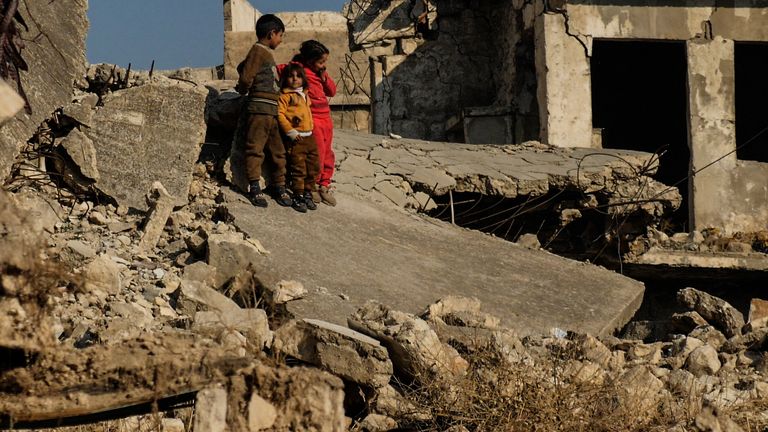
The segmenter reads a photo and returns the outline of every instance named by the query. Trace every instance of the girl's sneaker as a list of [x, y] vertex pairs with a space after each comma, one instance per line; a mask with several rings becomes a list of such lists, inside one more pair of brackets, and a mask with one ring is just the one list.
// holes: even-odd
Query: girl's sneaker
[[304, 196], [303, 196], [305, 204], [308, 210], [316, 210], [318, 205], [314, 202], [313, 197], [313, 192], [307, 191], [305, 191]]
[[328, 186], [321, 186], [319, 192], [322, 202], [330, 206], [336, 206], [337, 202], [330, 187]]
[[301, 213], [306, 213], [308, 207], [303, 196], [297, 194], [293, 197], [291, 207], [295, 210]]

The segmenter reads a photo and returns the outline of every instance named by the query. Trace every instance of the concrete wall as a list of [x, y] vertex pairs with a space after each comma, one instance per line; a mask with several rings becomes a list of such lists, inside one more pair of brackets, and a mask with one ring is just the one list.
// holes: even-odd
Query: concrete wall
[[[390, 20], [377, 19], [368, 23], [365, 18], [350, 17], [350, 25], [360, 36], [356, 40], [361, 43], [388, 43], [388, 37], [395, 37], [396, 53], [376, 57], [372, 66], [373, 110], [373, 132], [385, 134], [391, 132], [405, 137], [435, 140], [451, 139], [452, 126], [457, 125], [456, 135], [463, 140], [465, 136], [489, 136], [481, 134], [465, 134], [462, 129], [466, 123], [461, 119], [465, 111], [472, 108], [494, 106], [500, 92], [510, 99], [514, 86], [514, 69], [505, 68], [505, 53], [511, 53], [513, 48], [504, 46], [505, 40], [512, 40], [508, 23], [499, 26], [498, 14], [505, 16], [512, 13], [512, 2], [504, 0], [482, 1], [459, 0], [448, 2], [436, 2], [436, 20], [425, 38], [414, 37], [415, 29], [413, 22], [400, 18], [409, 15], [410, 1], [385, 2], [379, 16], [392, 16]], [[491, 122], [504, 130], [509, 119], [494, 114], [484, 121], [476, 123], [484, 127]], [[504, 135], [509, 143], [513, 138], [512, 133]], [[371, 28], [364, 27], [359, 21], [369, 24]]]
[[768, 41], [768, 10], [764, 1], [744, 0], [732, 2], [730, 6], [716, 5], [714, 1], [689, 0], [667, 4], [661, 0], [650, 6], [636, 6], [637, 2], [616, 0], [572, 0], [561, 10], [548, 11], [536, 18], [536, 69], [538, 77], [538, 96], [542, 140], [558, 146], [592, 146], [590, 54], [593, 39], [687, 40], [688, 64], [689, 122], [692, 177], [690, 195], [690, 218], [693, 228], [718, 227], [728, 232], [766, 230], [768, 225], [768, 164], [736, 160], [734, 87], [735, 83], [733, 41]]
[[[368, 76], [368, 53], [363, 51], [354, 53], [349, 52], [347, 22], [340, 13], [326, 12], [292, 13], [277, 13], [287, 27], [283, 42], [273, 53], [277, 64], [289, 62], [297, 52], [302, 42], [309, 39], [318, 40], [328, 47], [330, 52], [328, 71], [339, 87], [338, 95], [330, 101], [336, 127], [363, 130], [369, 130], [370, 102], [370, 80]], [[245, 57], [251, 46], [256, 42], [255, 22], [262, 14], [253, 8], [247, 0], [226, 0], [224, 4], [225, 33], [224, 42], [224, 79], [237, 79], [237, 66]]]

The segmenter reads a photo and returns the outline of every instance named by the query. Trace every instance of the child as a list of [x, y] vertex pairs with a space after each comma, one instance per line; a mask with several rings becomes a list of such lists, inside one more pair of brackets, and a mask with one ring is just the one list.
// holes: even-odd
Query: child
[[282, 78], [281, 93], [278, 103], [278, 121], [285, 138], [286, 147], [289, 158], [289, 171], [293, 194], [293, 208], [298, 211], [304, 213], [308, 210], [316, 210], [317, 207], [313, 200], [312, 194], [316, 189], [316, 181], [319, 169], [317, 144], [313, 135], [313, 121], [310, 109], [310, 102], [304, 90], [307, 80], [303, 66], [292, 62], [283, 69]]
[[311, 112], [314, 124], [313, 135], [317, 143], [319, 160], [319, 176], [317, 182], [319, 186], [319, 194], [313, 193], [314, 202], [322, 202], [331, 206], [336, 206], [336, 200], [330, 188], [331, 182], [335, 167], [335, 156], [332, 149], [333, 131], [333, 122], [331, 118], [328, 98], [336, 95], [336, 85], [327, 72], [326, 65], [329, 55], [329, 50], [321, 43], [315, 40], [307, 40], [301, 44], [299, 54], [292, 60], [304, 66], [307, 79], [305, 90], [311, 102]]
[[286, 169], [285, 164], [285, 153], [277, 122], [279, 90], [276, 64], [270, 51], [280, 46], [285, 28], [283, 23], [276, 15], [266, 14], [259, 18], [256, 25], [258, 42], [252, 46], [246, 58], [238, 70], [240, 74], [236, 89], [241, 94], [248, 94], [244, 106], [245, 112], [245, 162], [249, 185], [248, 197], [252, 204], [258, 207], [267, 207], [267, 203], [259, 183], [265, 148], [269, 152], [274, 168], [272, 183], [274, 199], [282, 206], [289, 206], [293, 203], [285, 188]]

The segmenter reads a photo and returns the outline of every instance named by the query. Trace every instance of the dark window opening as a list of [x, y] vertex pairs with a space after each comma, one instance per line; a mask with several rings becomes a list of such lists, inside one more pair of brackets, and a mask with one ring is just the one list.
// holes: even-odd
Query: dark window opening
[[687, 58], [685, 44], [679, 41], [637, 41], [595, 40], [591, 62], [593, 127], [601, 131], [603, 148], [634, 150], [661, 153], [659, 168], [655, 178], [668, 185], [676, 185], [683, 197], [683, 203], [672, 219], [671, 229], [686, 230], [688, 219], [688, 175], [690, 160], [688, 136]]
[[735, 100], [737, 159], [768, 162], [768, 115], [766, 115], [766, 101], [768, 101], [768, 81], [765, 77], [768, 73], [768, 43], [735, 43]]

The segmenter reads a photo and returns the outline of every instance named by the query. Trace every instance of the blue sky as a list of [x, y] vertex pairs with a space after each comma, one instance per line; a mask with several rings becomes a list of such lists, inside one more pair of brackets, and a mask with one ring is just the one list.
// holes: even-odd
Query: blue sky
[[[115, 63], [125, 67], [130, 62], [134, 69], [148, 69], [154, 58], [156, 69], [175, 69], [183, 66], [200, 67], [213, 66], [223, 63], [223, 33], [222, 0], [90, 0], [89, 8], [90, 29], [87, 42], [87, 56], [90, 63]], [[252, 4], [262, 12], [331, 10], [340, 11], [345, 0], [251, 0]]]

